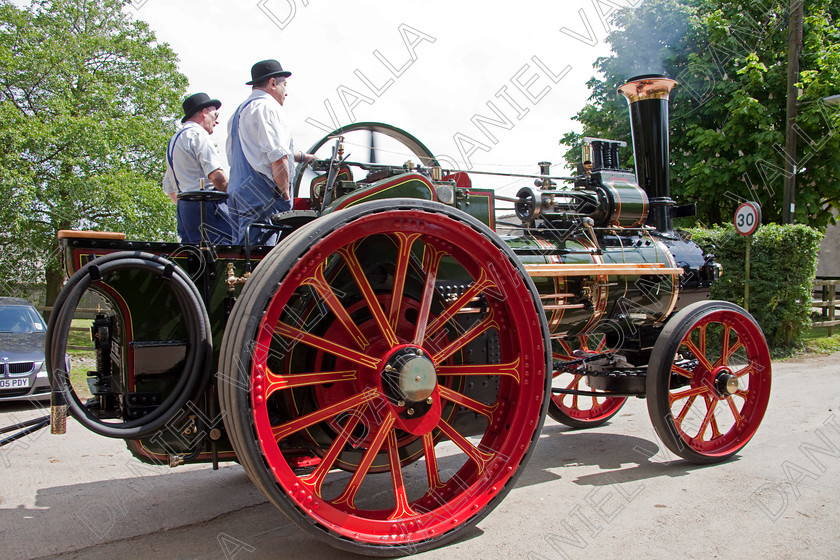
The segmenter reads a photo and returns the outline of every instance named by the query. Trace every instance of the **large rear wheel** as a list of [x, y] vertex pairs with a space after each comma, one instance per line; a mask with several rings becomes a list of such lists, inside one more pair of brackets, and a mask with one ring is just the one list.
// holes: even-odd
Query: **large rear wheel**
[[357, 205], [322, 217], [298, 230], [259, 264], [232, 312], [221, 351], [220, 394], [228, 429], [238, 457], [252, 479], [280, 509], [307, 532], [339, 548], [370, 555], [390, 556], [429, 549], [457, 538], [489, 513], [512, 487], [536, 443], [545, 416], [549, 357], [548, 328], [539, 309], [537, 291], [510, 250], [487, 227], [458, 211], [434, 202], [390, 200]]

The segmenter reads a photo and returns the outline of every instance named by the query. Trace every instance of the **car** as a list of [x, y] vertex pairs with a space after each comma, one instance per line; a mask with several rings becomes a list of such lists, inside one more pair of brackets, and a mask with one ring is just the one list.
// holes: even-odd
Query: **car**
[[42, 316], [30, 302], [22, 298], [0, 297], [0, 402], [46, 400], [50, 398], [50, 384], [47, 374], [44, 349], [47, 326]]

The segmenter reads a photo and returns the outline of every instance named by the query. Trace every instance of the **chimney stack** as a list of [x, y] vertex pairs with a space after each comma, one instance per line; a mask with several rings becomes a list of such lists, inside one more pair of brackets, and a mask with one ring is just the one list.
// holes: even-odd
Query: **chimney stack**
[[669, 94], [677, 82], [662, 75], [650, 74], [632, 78], [618, 90], [628, 100], [631, 119], [636, 175], [638, 183], [648, 195], [650, 206], [647, 223], [653, 226], [660, 232], [667, 234], [673, 233], [671, 209], [675, 202], [670, 198], [669, 173], [669, 109], [668, 104]]

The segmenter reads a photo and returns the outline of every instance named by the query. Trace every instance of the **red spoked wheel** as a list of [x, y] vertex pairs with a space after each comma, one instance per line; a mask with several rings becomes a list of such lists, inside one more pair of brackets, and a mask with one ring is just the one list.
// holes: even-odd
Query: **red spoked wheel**
[[547, 323], [536, 305], [538, 293], [513, 254], [490, 229], [460, 212], [435, 202], [392, 200], [367, 203], [324, 216], [297, 231], [260, 263], [233, 310], [220, 353], [220, 398], [225, 414], [225, 424], [240, 462], [254, 481], [278, 507], [307, 532], [340, 548], [363, 554], [387, 556], [418, 552], [455, 539], [489, 513], [512, 487], [537, 441], [547, 407], [549, 343]]
[[[615, 397], [595, 395], [577, 395], [565, 393], [552, 393], [547, 414], [556, 421], [573, 428], [590, 428], [599, 426], [605, 423], [616, 414], [626, 402], [626, 397]], [[583, 365], [574, 365], [582, 359], [608, 351], [606, 334], [596, 334], [588, 336], [584, 335], [571, 340], [554, 340], [553, 362], [557, 365], [561, 365], [565, 362], [571, 365], [566, 369], [555, 368], [553, 372], [552, 388], [593, 393], [601, 392], [587, 386], [584, 374], [576, 371], [583, 371]]]
[[749, 313], [733, 303], [719, 301], [705, 301], [688, 306], [669, 320], [655, 343], [647, 375], [647, 397], [649, 413], [657, 434], [668, 449], [687, 460], [698, 463], [712, 463], [725, 460], [743, 448], [756, 432], [766, 410], [770, 395], [771, 365], [769, 351], [761, 329]]

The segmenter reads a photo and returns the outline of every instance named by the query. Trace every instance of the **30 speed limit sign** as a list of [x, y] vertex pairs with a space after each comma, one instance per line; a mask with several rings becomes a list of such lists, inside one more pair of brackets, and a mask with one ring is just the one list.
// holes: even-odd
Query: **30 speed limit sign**
[[747, 236], [752, 235], [761, 223], [761, 213], [760, 206], [754, 202], [745, 202], [740, 204], [735, 213], [734, 224], [737, 232], [742, 235]]

